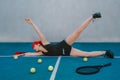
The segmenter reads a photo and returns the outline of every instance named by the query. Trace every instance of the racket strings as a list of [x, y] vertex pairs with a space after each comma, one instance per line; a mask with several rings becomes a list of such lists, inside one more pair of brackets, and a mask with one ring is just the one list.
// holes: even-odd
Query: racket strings
[[78, 73], [86, 74], [90, 74], [95, 73], [99, 71], [99, 69], [94, 67], [88, 67], [84, 68], [85, 67], [81, 68], [79, 70], [79, 68], [75, 71]]

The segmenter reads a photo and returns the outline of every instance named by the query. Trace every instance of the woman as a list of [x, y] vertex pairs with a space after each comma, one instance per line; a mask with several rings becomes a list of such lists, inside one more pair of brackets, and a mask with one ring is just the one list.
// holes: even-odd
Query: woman
[[41, 55], [50, 56], [72, 56], [87, 57], [94, 57], [104, 55], [109, 58], [114, 58], [114, 57], [111, 51], [108, 50], [104, 51], [94, 51], [90, 52], [82, 51], [71, 46], [83, 31], [93, 19], [100, 18], [101, 18], [101, 14], [100, 13], [96, 13], [94, 14], [89, 18], [80, 26], [71, 34], [64, 40], [60, 42], [56, 43], [58, 44], [53, 44], [47, 41], [45, 37], [35, 24], [33, 22], [30, 18], [26, 18], [25, 20], [28, 24], [32, 25], [32, 26], [38, 35], [40, 39], [39, 41], [35, 41], [32, 45], [32, 48], [37, 52], [31, 53], [27, 52], [23, 53], [25, 52], [16, 52], [15, 55], [16, 55], [20, 56], [18, 55], [31, 56], [43, 56]]

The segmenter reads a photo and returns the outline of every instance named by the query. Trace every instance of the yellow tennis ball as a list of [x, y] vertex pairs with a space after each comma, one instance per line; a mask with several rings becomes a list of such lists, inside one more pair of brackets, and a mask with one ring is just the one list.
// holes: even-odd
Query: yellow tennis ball
[[49, 66], [48, 69], [49, 71], [53, 71], [53, 66]]
[[38, 59], [38, 63], [42, 63], [42, 59]]
[[30, 72], [33, 73], [37, 72], [36, 71], [36, 68], [30, 68]]
[[14, 59], [18, 59], [18, 56], [14, 55], [13, 57]]
[[86, 58], [85, 56], [83, 59], [84, 62], [87, 62], [88, 60], [87, 56]]

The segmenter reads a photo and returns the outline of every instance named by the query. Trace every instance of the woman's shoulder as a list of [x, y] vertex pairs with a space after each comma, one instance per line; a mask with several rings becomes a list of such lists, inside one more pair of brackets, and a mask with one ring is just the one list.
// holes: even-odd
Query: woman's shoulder
[[51, 44], [50, 42], [46, 42], [42, 44], [45, 46]]

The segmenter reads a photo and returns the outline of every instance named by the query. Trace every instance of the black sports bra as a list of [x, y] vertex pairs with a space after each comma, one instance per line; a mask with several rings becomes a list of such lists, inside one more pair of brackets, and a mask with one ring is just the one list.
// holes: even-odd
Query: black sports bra
[[58, 46], [60, 45], [57, 44], [49, 44], [42, 46], [49, 52], [43, 52], [44, 55], [49, 56], [58, 56], [62, 55], [62, 48]]

